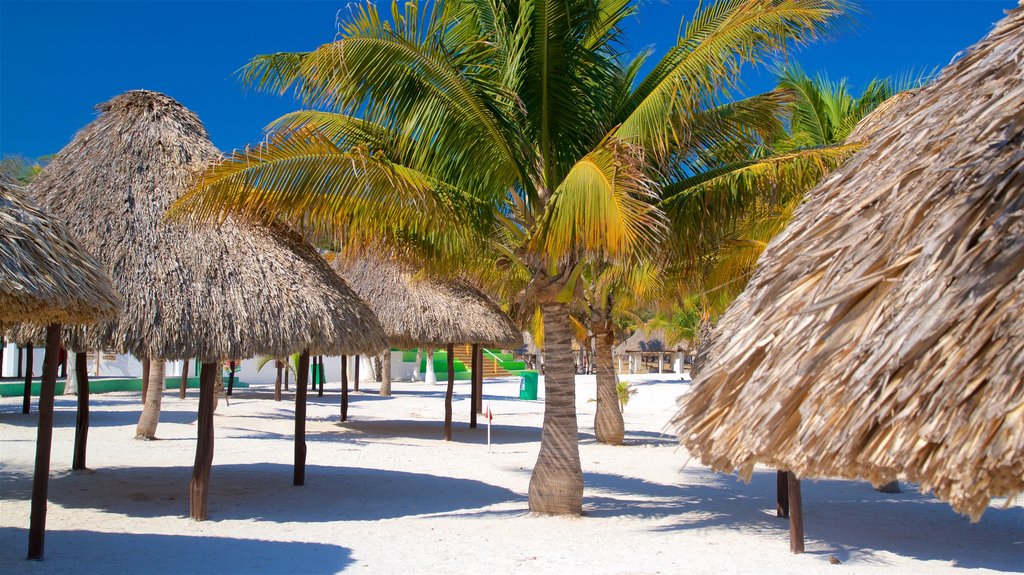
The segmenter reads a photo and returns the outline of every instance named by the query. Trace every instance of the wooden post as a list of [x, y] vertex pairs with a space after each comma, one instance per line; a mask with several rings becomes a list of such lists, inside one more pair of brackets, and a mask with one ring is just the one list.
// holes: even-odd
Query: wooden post
[[309, 370], [309, 352], [304, 350], [300, 356], [296, 384], [295, 435], [294, 460], [293, 485], [298, 486], [304, 485], [306, 450], [305, 436], [306, 424], [306, 409], [307, 381]]
[[348, 359], [346, 355], [341, 355], [341, 422], [347, 421], [348, 407], [348, 382], [347, 369]]
[[233, 385], [235, 377], [235, 362], [233, 361], [229, 361], [229, 378], [226, 393], [227, 396], [231, 396], [233, 393]]
[[39, 401], [36, 454], [31, 498], [28, 555], [29, 559], [39, 560], [43, 558], [44, 551], [49, 471], [52, 439], [54, 395], [59, 361], [60, 335], [60, 324], [49, 324], [46, 329], [46, 344]]
[[470, 429], [477, 429], [477, 412], [476, 408], [478, 391], [476, 383], [478, 374], [481, 370], [477, 354], [480, 344], [472, 344], [471, 349], [471, 388], [470, 419]]
[[4, 377], [2, 371], [3, 369], [3, 362], [6, 344], [5, 338], [0, 337], [0, 378]]
[[800, 481], [793, 472], [788, 472], [788, 495], [790, 510], [790, 549], [792, 553], [799, 554], [804, 553], [804, 535], [801, 490]]
[[74, 444], [72, 470], [87, 470], [86, 463], [87, 442], [89, 427], [89, 408], [90, 392], [88, 375], [87, 356], [86, 352], [75, 352], [74, 357], [76, 376], [78, 388], [75, 438]]
[[142, 391], [141, 395], [142, 403], [145, 404], [147, 399], [149, 383], [150, 367], [150, 362], [149, 358], [143, 359], [142, 366], [143, 371], [142, 374]]
[[275, 359], [276, 375], [274, 387], [274, 401], [281, 401], [282, 379], [282, 373], [283, 365], [281, 361]]
[[[290, 373], [288, 369], [284, 369], [284, 389], [285, 391], [289, 391], [289, 373]], [[290, 362], [290, 358], [286, 361]]]
[[26, 363], [24, 385], [24, 390], [22, 412], [24, 414], [28, 414], [30, 410], [31, 394], [31, 386], [33, 375], [33, 343], [29, 341], [26, 347]]
[[181, 379], [181, 383], [179, 391], [179, 399], [186, 399], [186, 393], [188, 380], [189, 366], [189, 359], [184, 359], [183, 363]]
[[[60, 369], [59, 376], [61, 378], [67, 378], [67, 363], [68, 359], [67, 355], [67, 350], [62, 346], [59, 353], [59, 365]], [[0, 356], [0, 360], [2, 360], [2, 356]], [[2, 344], [1, 340], [0, 344]]]
[[454, 386], [454, 346], [450, 343], [447, 347], [447, 387], [445, 399], [445, 412], [444, 435], [446, 441], [452, 441], [452, 419], [453, 411], [452, 406]]
[[359, 382], [360, 384], [360, 359], [361, 359], [359, 355], [354, 355], [354, 364], [353, 391], [360, 392]]
[[323, 356], [317, 356], [316, 363], [318, 365], [317, 374], [318, 393], [318, 397], [322, 397], [324, 392], [324, 385], [325, 381], [324, 372]]
[[17, 366], [15, 378], [21, 378], [23, 375], [22, 350], [22, 349], [19, 345], [17, 348]]
[[319, 358], [319, 362], [320, 368], [319, 372], [320, 376], [320, 391], [322, 396], [323, 389], [326, 383], [326, 376], [323, 357], [322, 354]]
[[781, 470], [777, 470], [777, 517], [782, 518], [790, 518], [789, 500], [788, 495], [789, 491], [788, 482], [788, 472]]
[[475, 377], [475, 384], [477, 389], [476, 398], [476, 404], [475, 409], [478, 414], [483, 414], [483, 401], [482, 397], [483, 393], [484, 364], [483, 349], [483, 345], [479, 345], [477, 351], [477, 365], [480, 366], [480, 373]]
[[[310, 384], [309, 391], [316, 391], [317, 385], [317, 381], [315, 378], [311, 378], [307, 375]], [[311, 356], [312, 365], [316, 366], [316, 356]]]
[[190, 517], [197, 521], [207, 520], [208, 514], [208, 502], [210, 475], [212, 466], [214, 443], [213, 421], [214, 407], [214, 397], [217, 373], [220, 367], [219, 362], [205, 362], [201, 365], [198, 416], [198, 437], [193, 471], [190, 483]]

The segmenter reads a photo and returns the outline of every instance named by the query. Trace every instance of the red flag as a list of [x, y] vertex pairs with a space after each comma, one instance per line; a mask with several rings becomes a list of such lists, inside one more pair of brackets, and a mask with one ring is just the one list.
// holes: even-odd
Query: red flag
[[492, 421], [493, 419], [493, 415], [491, 411], [489, 401], [488, 403], [485, 412], [484, 416], [488, 421]]

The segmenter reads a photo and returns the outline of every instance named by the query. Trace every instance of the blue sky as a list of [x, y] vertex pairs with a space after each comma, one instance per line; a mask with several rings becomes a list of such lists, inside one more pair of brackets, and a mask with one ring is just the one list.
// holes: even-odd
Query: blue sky
[[[270, 52], [307, 50], [334, 39], [337, 16], [343, 13], [346, 1], [131, 1], [23, 2], [0, 0], [0, 154], [21, 154], [31, 158], [59, 151], [79, 129], [94, 118], [93, 106], [129, 89], [149, 89], [167, 93], [195, 111], [206, 125], [216, 146], [226, 151], [260, 140], [264, 125], [298, 106], [287, 97], [244, 92], [232, 74], [253, 55]], [[857, 28], [832, 41], [815, 43], [790, 56], [810, 72], [826, 72], [834, 78], [847, 77], [857, 90], [873, 77], [923, 71], [946, 65], [956, 53], [983, 37], [1017, 0], [866, 0]], [[692, 15], [697, 2], [676, 0], [644, 0], [639, 15], [626, 29], [631, 53], [652, 45], [659, 55], [676, 40], [681, 18]], [[753, 69], [744, 74], [747, 94], [769, 90], [774, 82], [768, 70]]]

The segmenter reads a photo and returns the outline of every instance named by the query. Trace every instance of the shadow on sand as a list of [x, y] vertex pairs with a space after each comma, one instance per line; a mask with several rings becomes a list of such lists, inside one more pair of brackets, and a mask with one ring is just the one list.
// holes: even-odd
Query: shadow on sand
[[[508, 501], [520, 500], [521, 496], [509, 490], [479, 481], [400, 471], [306, 465], [306, 486], [292, 486], [292, 465], [260, 463], [258, 464], [213, 465], [209, 503], [210, 520], [256, 519], [280, 522], [369, 521], [481, 508]], [[90, 474], [67, 473], [52, 477], [49, 486], [49, 501], [66, 508], [98, 509], [131, 517], [179, 517], [185, 522], [188, 509], [188, 487], [191, 474], [191, 467], [122, 467], [100, 469]], [[28, 500], [31, 492], [31, 476], [5, 474], [1, 485], [6, 498]]]
[[[979, 523], [973, 524], [953, 511], [947, 504], [917, 492], [914, 486], [905, 486], [901, 494], [877, 493], [868, 483], [840, 480], [803, 482], [805, 534], [810, 552], [835, 556], [844, 563], [857, 560], [862, 550], [879, 550], [923, 560], [949, 561], [960, 567], [983, 568], [1018, 573], [1024, 565], [1024, 508], [990, 508]], [[660, 530], [719, 528], [764, 532], [778, 539], [780, 552], [786, 552], [788, 545], [788, 521], [775, 516], [775, 471], [756, 471], [749, 485], [729, 476], [702, 469], [683, 469], [679, 484], [663, 484], [612, 474], [586, 473], [585, 515], [592, 517], [653, 517], [674, 518], [673, 523]]]
[[81, 531], [48, 531], [46, 537], [46, 554], [42, 562], [24, 560], [28, 537], [26, 529], [0, 527], [0, 562], [4, 565], [5, 573], [82, 573], [86, 572], [129, 573], [143, 571], [149, 574], [205, 573], [231, 574], [291, 572], [317, 574], [338, 573], [353, 563], [350, 550], [344, 547], [324, 543], [286, 542], [236, 538]]

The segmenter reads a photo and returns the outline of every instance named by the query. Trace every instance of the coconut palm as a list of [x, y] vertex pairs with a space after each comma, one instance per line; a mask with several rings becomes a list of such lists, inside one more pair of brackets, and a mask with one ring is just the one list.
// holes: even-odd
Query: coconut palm
[[[661, 183], [702, 172], [715, 159], [760, 138], [759, 124], [776, 118], [780, 98], [771, 95], [720, 106], [744, 64], [760, 61], [792, 44], [805, 43], [846, 24], [847, 0], [721, 0], [700, 9], [672, 47], [642, 80], [636, 76], [647, 54], [627, 62], [620, 56], [621, 23], [637, 9], [629, 0], [456, 0], [394, 3], [388, 19], [371, 4], [356, 7], [342, 20], [337, 40], [309, 52], [273, 54], [254, 58], [241, 72], [245, 83], [263, 91], [293, 92], [309, 110], [288, 114], [275, 122], [264, 145], [238, 152], [208, 172], [178, 207], [199, 216], [218, 218], [229, 212], [287, 221], [315, 238], [328, 239], [353, 250], [386, 241], [408, 257], [454, 273], [487, 254], [515, 276], [529, 279], [519, 294], [520, 309], [541, 309], [546, 345], [546, 399], [541, 448], [528, 491], [531, 511], [580, 514], [583, 484], [578, 451], [569, 307], [585, 262], [626, 262], [662, 241], [666, 225], [653, 203]], [[701, 217], [728, 215], [727, 211], [700, 209]]]

